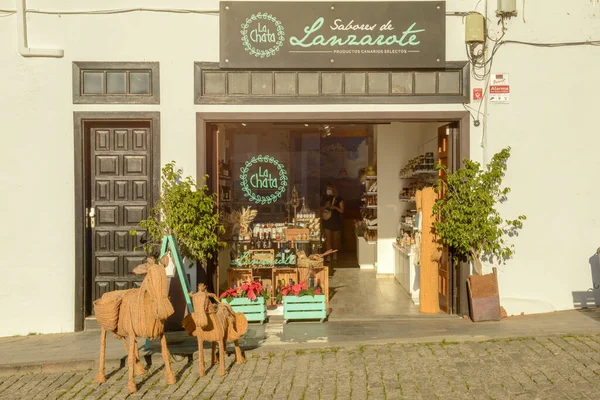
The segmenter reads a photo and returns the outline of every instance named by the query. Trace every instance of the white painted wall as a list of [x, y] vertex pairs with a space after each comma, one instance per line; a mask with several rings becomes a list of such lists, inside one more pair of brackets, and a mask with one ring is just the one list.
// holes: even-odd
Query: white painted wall
[[[22, 58], [17, 52], [16, 15], [0, 18], [0, 114], [3, 155], [0, 159], [0, 185], [6, 195], [0, 196], [1, 252], [5, 257], [0, 269], [0, 313], [2, 320], [0, 335], [73, 331], [74, 287], [73, 111], [161, 111], [162, 163], [175, 159], [187, 174], [195, 175], [196, 162], [203, 162], [201, 153], [196, 158], [195, 111], [271, 111], [275, 113], [329, 111], [396, 111], [400, 117], [403, 112], [418, 111], [463, 110], [462, 105], [229, 106], [193, 106], [193, 61], [218, 61], [218, 16], [195, 14], [137, 12], [111, 15], [27, 15], [30, 47], [65, 49], [64, 59]], [[493, 71], [510, 73], [512, 97], [510, 105], [489, 105], [485, 148], [480, 147], [481, 128], [471, 127], [471, 156], [477, 160], [487, 160], [495, 152], [508, 144], [514, 149], [506, 181], [514, 191], [504, 209], [508, 215], [527, 214], [529, 221], [518, 239], [515, 258], [499, 271], [502, 302], [510, 314], [573, 308], [573, 292], [584, 292], [593, 286], [589, 260], [598, 246], [599, 229], [596, 205], [600, 190], [596, 182], [600, 163], [596, 155], [600, 140], [596, 132], [597, 96], [600, 91], [597, 67], [600, 61], [599, 47], [541, 48], [507, 44], [496, 54]], [[71, 95], [71, 63], [75, 61], [159, 61], [161, 76], [161, 105], [149, 106], [117, 105], [73, 106]], [[519, 3], [519, 16], [508, 23], [507, 39], [542, 42], [600, 39], [600, 10], [590, 1], [554, 2], [550, 8], [545, 0], [527, 0], [524, 23]], [[90, 0], [84, 3], [73, 0], [30, 0], [27, 8], [57, 11], [115, 9], [146, 7], [192, 9], [217, 9], [218, 1], [174, 0]], [[447, 60], [465, 60], [463, 18], [447, 17]], [[478, 11], [483, 11], [487, 0], [447, 0], [448, 11], [471, 11], [478, 3]], [[15, 10], [15, 0], [0, 0], [0, 9]], [[496, 1], [489, 1], [488, 14], [496, 30], [494, 11]]]
[[[593, 279], [600, 284], [600, 270], [593, 256], [600, 243], [600, 218], [597, 205], [600, 194], [598, 182], [600, 137], [597, 133], [598, 102], [595, 96], [600, 90], [597, 68], [600, 63], [600, 47], [542, 48], [513, 45], [499, 49], [492, 69], [498, 73], [510, 73], [511, 104], [489, 104], [488, 130], [483, 149], [477, 149], [479, 136], [472, 137], [472, 150], [476, 159], [487, 161], [496, 152], [507, 145], [513, 147], [505, 182], [512, 190], [508, 201], [501, 209], [508, 218], [524, 213], [528, 218], [520, 235], [514, 242], [516, 246], [515, 257], [499, 269], [501, 302], [510, 314], [543, 312], [574, 308], [574, 293], [584, 293], [593, 287]], [[600, 39], [600, 8], [589, 1], [553, 2], [550, 8], [548, 2], [537, 0], [525, 2], [525, 23], [519, 6], [520, 16], [508, 23], [507, 39], [540, 42], [558, 42]], [[588, 294], [600, 304], [600, 292], [596, 290]], [[592, 278], [590, 257], [597, 270]]]

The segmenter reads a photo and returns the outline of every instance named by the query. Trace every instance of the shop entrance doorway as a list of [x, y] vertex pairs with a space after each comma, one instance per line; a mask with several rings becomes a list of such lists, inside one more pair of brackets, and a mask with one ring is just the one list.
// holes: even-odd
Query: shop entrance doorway
[[[461, 147], [458, 121], [431, 120], [403, 122], [389, 121], [317, 121], [313, 120], [279, 121], [250, 121], [209, 122], [204, 127], [207, 161], [205, 171], [211, 178], [212, 189], [218, 193], [220, 211], [226, 215], [248, 207], [258, 211], [252, 223], [264, 228], [265, 236], [272, 239], [268, 247], [276, 254], [288, 245], [276, 240], [278, 224], [293, 225], [307, 216], [321, 219], [318, 236], [293, 243], [294, 250], [311, 254], [322, 254], [331, 247], [339, 251], [326, 259], [325, 265], [329, 267], [328, 292], [328, 316], [332, 320], [419, 316], [419, 269], [414, 260], [415, 243], [414, 226], [414, 192], [424, 186], [433, 185], [439, 176], [433, 165], [438, 161], [455, 168]], [[446, 315], [456, 311], [461, 274], [453, 274], [455, 267], [449, 263], [450, 255], [445, 251], [438, 277], [440, 308]], [[231, 270], [235, 254], [221, 252], [214, 276], [214, 288], [222, 291], [231, 286]], [[328, 208], [327, 200], [337, 200], [337, 213], [340, 218], [335, 230], [340, 240], [325, 241], [328, 222], [323, 219], [323, 211]], [[271, 275], [265, 280], [275, 295], [279, 281]], [[269, 168], [263, 168], [254, 160], [268, 160]], [[248, 249], [254, 248], [256, 241], [251, 233]], [[286, 188], [281, 187], [284, 170]]]

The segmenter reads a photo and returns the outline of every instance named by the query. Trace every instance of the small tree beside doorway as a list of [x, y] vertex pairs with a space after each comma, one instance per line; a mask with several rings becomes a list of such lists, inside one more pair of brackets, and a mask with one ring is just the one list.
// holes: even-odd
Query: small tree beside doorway
[[[174, 160], [163, 167], [161, 178], [161, 196], [151, 211], [151, 215], [147, 219], [140, 222], [140, 226], [147, 230], [150, 239], [144, 246], [145, 251], [150, 254], [154, 253], [161, 242], [163, 237], [174, 234], [177, 239], [182, 255], [190, 260], [197, 260], [204, 264], [221, 248], [226, 244], [219, 239], [224, 232], [224, 227], [220, 224], [215, 195], [208, 194], [209, 188], [205, 185], [199, 185], [190, 175], [184, 178], [182, 169], [177, 169]], [[135, 230], [131, 232], [132, 236], [136, 234]]]
[[526, 217], [521, 215], [511, 220], [502, 218], [495, 205], [506, 201], [511, 190], [507, 187], [501, 187], [511, 149], [507, 147], [493, 156], [491, 161], [483, 169], [478, 162], [467, 159], [464, 160], [464, 166], [453, 173], [439, 163], [436, 168], [445, 172], [447, 177], [446, 182], [438, 180], [438, 192], [443, 188], [445, 195], [436, 201], [432, 214], [437, 217], [433, 227], [443, 243], [452, 249], [456, 261], [472, 260], [477, 275], [482, 275], [482, 260], [491, 260], [496, 259], [504, 261], [514, 254], [514, 245], [505, 243], [506, 235], [511, 236], [516, 235]]

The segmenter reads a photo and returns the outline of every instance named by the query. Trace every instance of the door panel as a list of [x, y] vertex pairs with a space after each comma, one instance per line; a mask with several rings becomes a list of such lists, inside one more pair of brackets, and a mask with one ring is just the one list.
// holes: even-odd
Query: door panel
[[[141, 239], [145, 232], [139, 228], [139, 221], [147, 218], [152, 200], [151, 152], [152, 148], [150, 128], [143, 123], [133, 124], [123, 123], [119, 124], [112, 122], [90, 128], [90, 189], [88, 205], [95, 211], [95, 227], [91, 227], [91, 219], [88, 218], [88, 225], [92, 232], [91, 238], [92, 264], [92, 302], [109, 291], [139, 287], [143, 277], [133, 274], [133, 269], [143, 261], [145, 254], [141, 248]], [[131, 228], [138, 231], [137, 236], [129, 236]]]
[[[443, 246], [442, 255], [439, 265], [438, 274], [438, 283], [439, 301], [440, 309], [448, 314], [451, 310], [452, 292], [452, 286], [450, 276], [449, 253], [448, 246]], [[438, 158], [440, 163], [448, 168], [449, 165], [450, 143], [451, 125], [446, 125], [438, 128]], [[446, 181], [446, 174], [440, 170], [439, 173], [439, 179]], [[442, 185], [442, 189], [439, 194], [440, 198], [446, 195]]]

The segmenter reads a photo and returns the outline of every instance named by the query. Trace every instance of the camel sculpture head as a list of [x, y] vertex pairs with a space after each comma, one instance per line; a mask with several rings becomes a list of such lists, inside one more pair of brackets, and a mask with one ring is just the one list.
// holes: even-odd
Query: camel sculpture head
[[211, 303], [206, 286], [201, 283], [198, 287], [198, 292], [194, 295], [192, 299], [194, 308], [193, 318], [197, 328], [202, 329], [207, 328], [209, 324], [208, 316], [209, 310], [212, 304]]
[[141, 289], [145, 296], [149, 297], [153, 317], [157, 320], [164, 321], [175, 312], [168, 297], [167, 278], [166, 280], [165, 261], [168, 265], [168, 256], [165, 255], [157, 265], [153, 257], [148, 257], [146, 263], [137, 266], [133, 271], [137, 275], [147, 274], [141, 285]]

